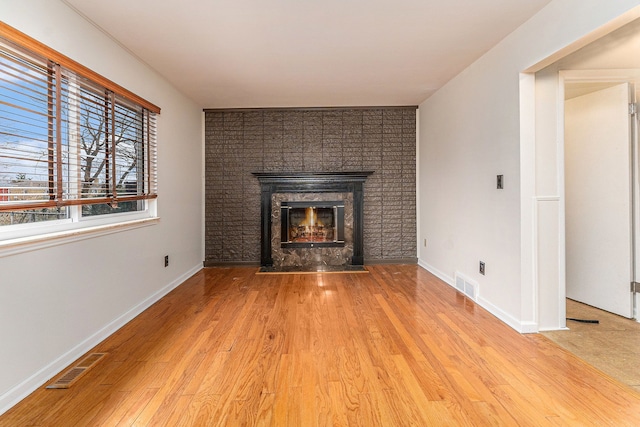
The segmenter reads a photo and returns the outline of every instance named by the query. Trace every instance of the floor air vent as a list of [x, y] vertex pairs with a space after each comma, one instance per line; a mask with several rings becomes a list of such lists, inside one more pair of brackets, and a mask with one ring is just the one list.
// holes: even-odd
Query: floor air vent
[[478, 287], [478, 283], [472, 280], [458, 272], [455, 272], [455, 288], [476, 302], [477, 297]]
[[67, 389], [92, 367], [108, 353], [91, 353], [75, 366], [69, 369], [65, 372], [53, 383], [45, 387], [48, 389]]

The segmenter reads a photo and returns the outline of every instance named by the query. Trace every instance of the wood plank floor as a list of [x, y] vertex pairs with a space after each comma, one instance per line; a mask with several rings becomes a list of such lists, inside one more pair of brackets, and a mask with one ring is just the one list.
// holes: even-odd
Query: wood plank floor
[[201, 271], [91, 351], [110, 353], [68, 390], [38, 390], [0, 417], [0, 426], [269, 426], [441, 426], [499, 426], [589, 425], [640, 426], [640, 394], [595, 369], [541, 335], [520, 335], [424, 270], [415, 266], [368, 266], [370, 274], [256, 275], [253, 268], [210, 268]]

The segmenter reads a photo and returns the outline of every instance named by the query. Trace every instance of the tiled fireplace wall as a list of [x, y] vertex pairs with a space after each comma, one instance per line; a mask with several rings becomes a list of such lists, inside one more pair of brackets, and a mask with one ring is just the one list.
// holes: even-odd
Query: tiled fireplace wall
[[416, 261], [416, 107], [307, 109], [205, 110], [206, 214], [205, 265], [241, 262], [260, 264], [260, 185], [252, 172], [315, 172], [374, 171], [364, 184], [364, 249], [365, 261]]

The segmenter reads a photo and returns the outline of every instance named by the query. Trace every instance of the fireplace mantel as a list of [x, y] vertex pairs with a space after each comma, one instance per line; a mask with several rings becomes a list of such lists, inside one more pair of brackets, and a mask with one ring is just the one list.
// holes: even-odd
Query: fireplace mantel
[[316, 193], [341, 192], [353, 194], [353, 248], [352, 265], [361, 267], [364, 263], [363, 244], [363, 204], [364, 200], [363, 185], [367, 178], [374, 171], [350, 171], [346, 172], [253, 172], [261, 184], [261, 268], [273, 268], [272, 247], [272, 194], [277, 193]]

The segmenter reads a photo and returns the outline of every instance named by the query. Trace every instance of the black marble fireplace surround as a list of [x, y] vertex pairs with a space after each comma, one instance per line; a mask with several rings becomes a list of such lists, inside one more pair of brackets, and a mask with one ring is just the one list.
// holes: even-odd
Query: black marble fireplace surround
[[[345, 172], [253, 172], [260, 183], [261, 195], [261, 271], [277, 271], [293, 267], [300, 269], [307, 269], [328, 266], [335, 268], [350, 269], [362, 268], [364, 263], [363, 242], [364, 182], [374, 171], [351, 171]], [[331, 265], [330, 261], [315, 257], [322, 265], [302, 265], [288, 266], [278, 262], [274, 263], [274, 243], [282, 239], [273, 239], [274, 230], [280, 230], [280, 224], [274, 224], [274, 219], [280, 222], [280, 206], [274, 207], [275, 195], [280, 193], [290, 195], [320, 195], [319, 201], [324, 193], [333, 199], [338, 195], [347, 193], [349, 209], [345, 209], [346, 215], [353, 221], [346, 221], [352, 232], [348, 239], [351, 256], [343, 262], [338, 259], [338, 265]], [[297, 250], [306, 251], [318, 251], [322, 249], [322, 245], [310, 245]], [[308, 202], [314, 204], [323, 203], [316, 200]]]

